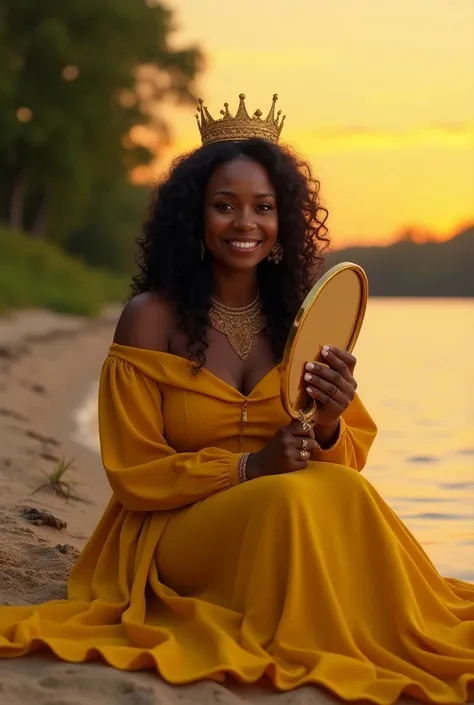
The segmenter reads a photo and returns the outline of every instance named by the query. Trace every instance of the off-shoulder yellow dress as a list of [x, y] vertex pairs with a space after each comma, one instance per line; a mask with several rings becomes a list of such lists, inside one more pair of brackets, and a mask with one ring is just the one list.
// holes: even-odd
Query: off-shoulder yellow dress
[[[235, 469], [242, 451], [257, 451], [288, 420], [279, 401], [279, 369], [272, 369], [247, 398], [208, 371], [192, 377], [187, 361], [169, 354], [113, 345], [103, 368], [100, 389], [100, 428], [103, 462], [114, 494], [102, 519], [69, 578], [68, 599], [36, 606], [0, 608], [0, 657], [14, 657], [47, 647], [65, 661], [78, 662], [101, 658], [114, 667], [127, 670], [153, 668], [173, 684], [230, 677], [249, 684], [267, 675], [278, 689], [287, 690], [313, 682], [348, 700], [363, 699], [381, 705], [390, 705], [404, 692], [428, 703], [466, 703], [468, 684], [474, 681], [474, 585], [442, 578], [411, 534], [360, 473], [377, 430], [358, 398], [345, 413], [338, 442], [302, 471], [258, 479], [239, 485]], [[241, 430], [242, 409], [248, 406], [247, 425]]]

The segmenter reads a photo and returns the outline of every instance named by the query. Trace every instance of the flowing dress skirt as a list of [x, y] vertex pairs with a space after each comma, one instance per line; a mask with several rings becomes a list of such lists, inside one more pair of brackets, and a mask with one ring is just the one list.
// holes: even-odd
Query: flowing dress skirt
[[173, 683], [232, 674], [243, 682], [252, 682], [267, 674], [279, 689], [286, 690], [307, 683], [319, 683], [346, 700], [365, 699], [385, 705], [394, 702], [403, 693], [434, 703], [465, 703], [469, 683], [474, 683], [474, 585], [442, 578], [413, 536], [362, 475], [338, 464], [311, 464], [306, 470], [250, 482], [173, 513], [155, 553], [161, 581], [185, 599], [160, 613], [174, 637], [176, 660], [161, 661], [162, 674]]
[[30, 606], [0, 607], [0, 659], [18, 656], [47, 647], [65, 661], [79, 662], [101, 658], [116, 668], [127, 670], [154, 668], [170, 683], [181, 684], [207, 679], [222, 681], [229, 676], [246, 684], [268, 678], [279, 690], [290, 690], [305, 684], [320, 685], [344, 699], [392, 705], [403, 693], [429, 703], [452, 705], [467, 702], [468, 688], [474, 686], [474, 585], [442, 578], [412, 535], [362, 475], [342, 465], [318, 462], [299, 472], [262, 478], [226, 490], [171, 513], [128, 511], [112, 501], [92, 538], [90, 551], [82, 555], [68, 585], [71, 599]]

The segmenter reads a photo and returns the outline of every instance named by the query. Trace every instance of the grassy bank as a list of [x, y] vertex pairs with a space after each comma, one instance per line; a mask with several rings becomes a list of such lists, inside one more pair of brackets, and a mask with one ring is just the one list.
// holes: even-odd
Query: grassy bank
[[51, 244], [30, 238], [24, 235], [0, 229], [0, 313], [15, 308], [45, 308], [59, 312], [87, 316], [97, 314], [105, 303], [124, 300], [127, 296], [129, 283], [127, 279], [102, 270], [92, 269], [80, 261], [69, 256]]

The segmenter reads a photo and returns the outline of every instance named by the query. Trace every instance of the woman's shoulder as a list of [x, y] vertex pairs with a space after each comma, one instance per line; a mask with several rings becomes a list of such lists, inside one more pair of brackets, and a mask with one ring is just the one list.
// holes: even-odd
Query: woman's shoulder
[[113, 342], [119, 345], [165, 352], [169, 351], [169, 342], [174, 320], [173, 306], [163, 295], [157, 292], [148, 291], [138, 295], [128, 301], [123, 310], [116, 327]]

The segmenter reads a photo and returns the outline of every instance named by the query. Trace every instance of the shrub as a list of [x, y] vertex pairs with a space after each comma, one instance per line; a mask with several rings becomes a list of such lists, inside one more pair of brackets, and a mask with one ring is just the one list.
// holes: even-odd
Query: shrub
[[0, 228], [0, 312], [15, 308], [44, 308], [63, 313], [91, 316], [97, 314], [106, 302], [121, 301], [127, 297], [128, 278], [112, 274], [105, 270], [88, 266], [80, 260], [66, 254], [52, 244]]

